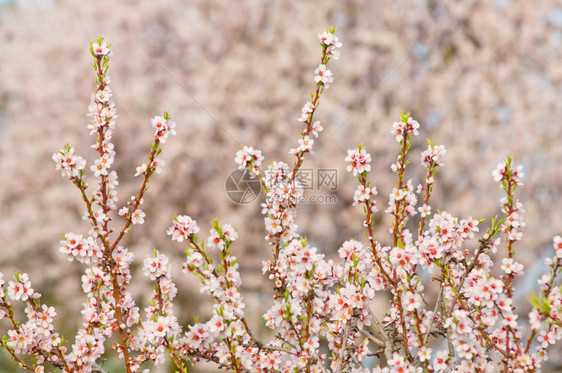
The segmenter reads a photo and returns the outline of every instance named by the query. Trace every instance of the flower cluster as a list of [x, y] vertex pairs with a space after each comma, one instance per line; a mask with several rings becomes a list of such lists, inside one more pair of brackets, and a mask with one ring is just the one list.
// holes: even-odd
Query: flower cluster
[[59, 152], [54, 154], [52, 158], [56, 164], [56, 171], [60, 170], [63, 177], [67, 177], [71, 178], [78, 177], [83, 169], [84, 170], [86, 163], [85, 159], [81, 157], [74, 154], [74, 148], [67, 145]]
[[64, 256], [65, 254], [70, 262], [75, 259], [81, 263], [88, 264], [95, 264], [101, 260], [103, 256], [103, 250], [98, 245], [96, 241], [90, 236], [84, 239], [82, 235], [71, 233], [66, 233], [60, 243], [60, 251]]
[[106, 56], [110, 57], [112, 56], [112, 52], [110, 50], [110, 45], [108, 45], [108, 43], [102, 41], [100, 42], [99, 40], [96, 42], [91, 43], [91, 51], [92, 55], [96, 56]]
[[174, 340], [179, 338], [181, 334], [181, 329], [176, 318], [173, 314], [173, 300], [177, 293], [177, 289], [171, 278], [171, 265], [168, 258], [154, 249], [154, 255], [150, 257], [145, 258], [143, 268], [144, 275], [148, 277], [153, 281], [157, 281], [152, 294], [150, 306], [145, 308], [146, 317], [140, 324], [136, 333], [130, 337], [130, 342], [129, 349], [140, 352], [140, 354], [134, 357], [131, 366], [132, 370], [137, 370], [146, 360], [152, 360], [157, 365], [163, 364], [170, 348]]
[[[359, 184], [357, 188], [354, 193], [353, 199], [354, 201], [352, 206], [356, 206], [362, 202], [369, 201], [372, 197], [377, 195], [377, 191], [376, 187], [372, 186], [373, 187], [366, 187], [365, 185]], [[376, 209], [371, 212], [376, 212]]]
[[371, 162], [371, 158], [370, 154], [366, 153], [366, 150], [360, 145], [357, 150], [348, 150], [348, 154], [344, 161], [349, 162], [346, 168], [348, 172], [352, 172], [355, 177], [357, 174], [361, 174], [364, 172], [369, 172], [371, 168], [369, 163]]
[[190, 217], [185, 215], [175, 216], [172, 226], [168, 229], [167, 234], [172, 236], [172, 240], [175, 240], [179, 242], [183, 242], [184, 240], [189, 238], [190, 236], [199, 232], [199, 228], [196, 222]]
[[167, 139], [170, 135], [176, 135], [175, 127], [175, 123], [169, 120], [167, 116], [162, 117], [160, 116], [154, 116], [151, 121], [152, 125], [155, 129], [155, 136], [161, 143], [165, 143]]
[[420, 126], [418, 122], [410, 117], [409, 115], [402, 115], [401, 121], [394, 122], [392, 126], [393, 128], [391, 132], [395, 137], [396, 141], [402, 144], [406, 143], [410, 139], [412, 134], [416, 136], [419, 134], [418, 130]]
[[435, 146], [430, 142], [428, 149], [421, 154], [421, 165], [428, 167], [434, 166], [435, 167], [440, 167], [444, 165], [440, 159], [446, 154], [446, 148], [442, 145], [437, 145]]
[[273, 162], [268, 168], [264, 182], [267, 189], [266, 201], [262, 206], [262, 213], [266, 215], [265, 224], [268, 235], [265, 239], [271, 239], [279, 236], [283, 242], [290, 242], [296, 235], [296, 231], [297, 227], [295, 221], [296, 212], [292, 208], [296, 206], [300, 197], [302, 196], [302, 191], [297, 180], [292, 178], [292, 174], [289, 171], [289, 167], [285, 162]]
[[321, 64], [316, 68], [314, 72], [315, 76], [314, 78], [315, 82], [316, 82], [323, 85], [324, 87], [328, 88], [329, 84], [333, 82], [333, 75], [331, 71], [327, 69], [325, 64]]
[[317, 34], [323, 45], [327, 47], [326, 50], [327, 55], [330, 56], [336, 60], [339, 59], [340, 53], [338, 49], [342, 47], [342, 43], [338, 40], [340, 39], [335, 35], [335, 29], [331, 29], [327, 31]]
[[[25, 273], [21, 274], [16, 273], [15, 278], [14, 276], [15, 281], [9, 281], [6, 293], [11, 300], [18, 301], [26, 301], [33, 298], [38, 296], [38, 294], [35, 294], [30, 282], [28, 274]], [[2, 281], [2, 286], [4, 283]]]
[[[443, 146], [430, 145], [421, 155], [421, 164], [426, 167], [425, 185], [419, 184], [416, 193], [411, 180], [405, 180], [404, 173], [407, 162], [406, 157], [412, 135], [416, 136], [420, 125], [407, 114], [402, 114], [402, 120], [393, 125], [393, 133], [401, 147], [401, 153], [391, 169], [399, 175], [398, 185], [389, 196], [389, 207], [386, 212], [394, 217], [393, 225], [394, 247], [380, 247], [372, 236], [371, 215], [367, 199], [355, 198], [355, 204], [364, 203], [367, 220], [365, 224], [373, 258], [373, 264], [380, 276], [380, 283], [389, 286], [393, 295], [389, 309], [382, 322], [402, 336], [400, 341], [390, 337], [391, 345], [402, 343], [401, 355], [385, 353], [388, 368], [374, 371], [415, 371], [417, 366], [432, 371], [448, 371], [454, 367], [456, 371], [468, 372], [493, 370], [502, 365], [514, 372], [539, 370], [545, 356], [545, 348], [560, 337], [559, 324], [545, 322], [544, 315], [558, 315], [549, 307], [561, 298], [559, 288], [551, 294], [552, 285], [543, 287], [541, 297], [535, 298], [536, 308], [530, 316], [531, 322], [538, 331], [531, 330], [531, 338], [523, 339], [513, 300], [513, 279], [522, 273], [523, 266], [515, 260], [514, 243], [522, 238], [520, 229], [525, 225], [519, 214], [523, 205], [513, 197], [513, 192], [521, 183], [521, 166], [511, 169], [511, 159], [502, 162], [494, 173], [495, 181], [501, 181], [507, 196], [501, 200], [504, 218], [492, 221], [492, 226], [481, 240], [479, 248], [472, 254], [463, 245], [479, 232], [479, 221], [472, 218], [460, 219], [442, 211], [432, 217], [429, 203], [438, 167], [443, 165], [441, 158], [446, 152]], [[425, 287], [420, 280], [417, 268], [426, 269], [432, 276], [432, 280], [441, 284], [434, 311], [422, 309]], [[491, 275], [493, 263], [490, 255], [496, 253], [501, 240], [494, 237], [500, 232], [505, 233], [508, 254], [501, 262], [502, 276], [496, 278]], [[415, 215], [418, 193], [425, 203], [418, 209], [422, 216], [416, 239], [407, 228], [408, 216]], [[441, 350], [434, 353], [427, 337], [443, 332], [450, 347], [449, 352]], [[550, 259], [546, 264], [550, 266], [552, 276], [545, 276], [541, 281], [546, 284], [552, 284], [561, 264]], [[358, 171], [359, 184], [356, 195], [367, 189], [366, 173]], [[534, 352], [529, 352], [534, 337], [539, 343]], [[381, 340], [380, 346], [384, 349], [388, 341]], [[356, 167], [348, 167], [348, 171], [353, 172]], [[349, 150], [354, 156], [357, 151]]]
[[261, 162], [264, 158], [261, 151], [254, 148], [250, 146], [244, 146], [242, 150], [237, 151], [235, 161], [239, 164], [239, 168], [242, 169], [249, 168], [254, 174], [258, 175], [261, 167]]
[[[62, 340], [58, 332], [56, 332], [53, 323], [56, 312], [54, 308], [38, 302], [41, 295], [32, 289], [29, 277], [26, 273], [16, 273], [13, 281], [9, 281], [7, 287], [0, 272], [0, 319], [8, 318], [12, 323], [12, 327], [3, 338], [3, 345], [10, 353], [20, 355], [33, 355], [38, 357], [34, 368], [22, 362], [22, 367], [42, 373], [45, 362], [57, 363], [64, 359], [65, 348], [62, 344]], [[26, 322], [15, 322], [14, 313], [12, 302], [22, 302], [26, 304], [24, 311], [26, 316]]]
[[[14, 328], [8, 332], [11, 341], [3, 345], [22, 366], [30, 371], [43, 372], [46, 361], [68, 372], [101, 371], [99, 360], [105, 352], [105, 344], [114, 334], [118, 334], [120, 342], [113, 346], [124, 360], [127, 373], [137, 371], [144, 360], [156, 360], [157, 354], [149, 354], [142, 358], [130, 356], [131, 352], [139, 349], [140, 343], [130, 328], [139, 327], [140, 319], [139, 309], [127, 288], [131, 279], [130, 267], [134, 259], [133, 253], [118, 244], [134, 224], [143, 224], [145, 213], [140, 208], [151, 174], [161, 171], [163, 162], [158, 156], [161, 152], [160, 144], [176, 132], [167, 112], [161, 117], [155, 117], [152, 122], [156, 129], [155, 139], [150, 151], [148, 163], [142, 165], [139, 174], [143, 174], [144, 179], [138, 194], [132, 197], [118, 213], [125, 218], [125, 222], [114, 237], [109, 235], [116, 230], [112, 224], [118, 200], [116, 187], [119, 183], [116, 171], [112, 170], [115, 154], [112, 138], [117, 116], [110, 86], [111, 80], [108, 74], [109, 62], [111, 55], [110, 45], [99, 38], [90, 45], [97, 85], [88, 109], [90, 135], [95, 135], [94, 149], [98, 155], [90, 169], [97, 182], [97, 188], [88, 196], [87, 189], [85, 160], [74, 153], [74, 149], [69, 144], [52, 156], [57, 168], [64, 177], [68, 177], [78, 188], [87, 207], [83, 218], [90, 221], [91, 227], [87, 236], [74, 233], [66, 233], [60, 243], [60, 252], [70, 260], [75, 260], [87, 266], [82, 277], [82, 288], [86, 296], [82, 311], [83, 322], [76, 335], [71, 349], [67, 350], [52, 323], [56, 312], [54, 308], [39, 304], [40, 294], [33, 291], [27, 274], [16, 274], [16, 281], [10, 281], [5, 293], [1, 282], [0, 316], [10, 319]], [[163, 263], [155, 264], [149, 275], [159, 280], [161, 294], [171, 301], [176, 287], [162, 279], [170, 268]], [[21, 324], [15, 318], [12, 306], [13, 301], [26, 302], [27, 323]], [[32, 365], [16, 358], [16, 354], [29, 354], [36, 359]], [[159, 310], [168, 308], [160, 306]]]
[[185, 272], [195, 274], [201, 281], [201, 291], [213, 297], [215, 301], [211, 319], [205, 323], [197, 323], [189, 327], [188, 331], [173, 346], [181, 360], [189, 356], [194, 364], [197, 360], [196, 356], [217, 362], [221, 365], [240, 368], [255, 366], [257, 348], [248, 347], [256, 344], [244, 315], [245, 306], [239, 289], [241, 285], [241, 278], [238, 269], [239, 264], [236, 257], [230, 254], [230, 246], [237, 239], [238, 234], [230, 224], [219, 225], [218, 221], [214, 221], [207, 241], [208, 247], [220, 250], [220, 261], [216, 262], [207, 252], [194, 234], [188, 238], [187, 260], [184, 266]]

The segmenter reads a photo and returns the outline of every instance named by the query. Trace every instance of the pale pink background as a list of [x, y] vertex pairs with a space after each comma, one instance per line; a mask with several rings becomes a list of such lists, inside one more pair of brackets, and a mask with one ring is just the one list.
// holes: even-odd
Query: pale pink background
[[[83, 267], [66, 261], [58, 252], [58, 242], [64, 232], [87, 233], [88, 225], [80, 219], [83, 209], [78, 191], [55, 171], [50, 155], [69, 142], [91, 162], [94, 158], [87, 132], [87, 107], [94, 85], [88, 42], [101, 35], [112, 44], [114, 53], [110, 70], [119, 117], [114, 139], [117, 153], [116, 169], [120, 172], [120, 202], [125, 201], [138, 187], [139, 180], [133, 178], [134, 168], [145, 160], [151, 138], [150, 117], [169, 109], [177, 123], [178, 136], [169, 140], [162, 155], [166, 162], [164, 174], [153, 177], [145, 200], [146, 224], [134, 230], [125, 243], [140, 260], [155, 248], [176, 259], [173, 273], [178, 277], [180, 318], [188, 323], [196, 314], [207, 315], [194, 279], [185, 280], [180, 271], [183, 247], [171, 243], [165, 233], [174, 214], [190, 214], [206, 233], [214, 217], [242, 228], [233, 252], [241, 258], [248, 312], [255, 315], [256, 326], [261, 325], [261, 307], [268, 306], [268, 291], [263, 289], [260, 262], [269, 256], [258, 202], [242, 206], [231, 203], [224, 191], [224, 180], [235, 167], [233, 157], [240, 144], [262, 148], [267, 159], [292, 161], [286, 150], [295, 147], [299, 126], [296, 119], [314, 84], [313, 71], [319, 60], [318, 32], [335, 25], [343, 45], [341, 59], [330, 64], [336, 80], [323, 97], [316, 117], [326, 129], [320, 140], [326, 143], [304, 163], [306, 167], [339, 169], [337, 205], [302, 205], [297, 222], [310, 242], [331, 256], [346, 238], [362, 238], [360, 209], [350, 208], [355, 181], [344, 172], [346, 150], [362, 142], [373, 157], [372, 179], [379, 190], [381, 210], [395, 179], [388, 169], [398, 150], [389, 130], [403, 108], [422, 124], [421, 135], [414, 140], [409, 175], [419, 179], [419, 154], [428, 138], [447, 147], [446, 165], [438, 177], [433, 207], [464, 217], [489, 218], [498, 212], [499, 188], [491, 180], [491, 169], [509, 153], [525, 166], [525, 185], [517, 192], [525, 204], [527, 228], [518, 252], [528, 274], [538, 276], [543, 254], [550, 250], [552, 236], [561, 233], [562, 118], [562, 3], [558, 1], [369, 1], [365, 0], [345, 1], [78, 1], [18, 1], [0, 7], [0, 268], [9, 278], [16, 267], [30, 273], [35, 286], [67, 321], [60, 329], [73, 333], [82, 300], [78, 280]], [[381, 242], [386, 240], [387, 219], [381, 214], [377, 232]], [[149, 285], [143, 281], [133, 289], [143, 303]], [[528, 298], [530, 282], [519, 282], [521, 302]]]

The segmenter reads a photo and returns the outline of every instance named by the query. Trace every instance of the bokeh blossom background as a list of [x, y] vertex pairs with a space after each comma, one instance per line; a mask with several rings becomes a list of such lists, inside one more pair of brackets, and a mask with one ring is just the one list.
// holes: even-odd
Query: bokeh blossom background
[[[336, 169], [338, 173], [337, 190], [319, 189], [308, 193], [335, 196], [336, 203], [301, 205], [298, 220], [301, 232], [322, 251], [332, 256], [345, 239], [363, 237], [361, 212], [351, 207], [355, 183], [345, 172], [345, 151], [362, 142], [373, 157], [372, 176], [379, 191], [379, 206], [385, 209], [386, 195], [396, 181], [389, 169], [398, 152], [390, 130], [400, 110], [410, 111], [423, 127], [411, 154], [418, 154], [427, 147], [426, 138], [447, 147], [446, 165], [439, 175], [431, 206], [461, 217], [490, 218], [499, 213], [500, 189], [492, 182], [491, 169], [509, 154], [525, 167], [525, 184], [517, 194], [525, 205], [526, 235], [518, 247], [519, 260], [526, 265], [526, 276], [515, 285], [523, 303], [542, 269], [542, 260], [551, 249], [552, 236], [561, 233], [562, 149], [562, 2], [558, 0], [518, 1], [512, 0], [284, 1], [265, 0], [235, 1], [203, 0], [132, 1], [0, 0], [0, 269], [8, 277], [16, 268], [29, 273], [34, 285], [58, 311], [61, 328], [73, 333], [79, 323], [81, 265], [67, 262], [57, 249], [63, 232], [87, 232], [89, 226], [81, 220], [83, 208], [78, 190], [55, 173], [51, 155], [68, 142], [90, 161], [94, 158], [85, 115], [94, 84], [88, 43], [103, 35], [113, 49], [110, 73], [119, 118], [114, 138], [122, 204], [139, 186], [133, 170], [146, 159], [152, 136], [150, 117], [170, 110], [179, 135], [167, 142], [162, 157], [166, 162], [163, 174], [152, 177], [144, 208], [147, 223], [129, 235], [126, 244], [139, 260], [156, 248], [177, 260], [174, 268], [184, 323], [209, 312], [209, 300], [200, 296], [195, 281], [181, 274], [182, 247], [171, 242], [165, 232], [175, 214], [190, 214], [205, 231], [215, 217], [239, 229], [239, 239], [232, 249], [240, 257], [247, 310], [260, 328], [262, 311], [271, 303], [269, 288], [261, 276], [261, 261], [269, 256], [258, 200], [241, 206], [231, 202], [224, 190], [225, 179], [236, 167], [232, 159], [242, 144], [262, 149], [267, 160], [293, 161], [287, 150], [296, 146], [300, 111], [314, 86], [313, 73], [319, 54], [317, 33], [335, 25], [343, 45], [341, 58], [330, 65], [336, 79], [323, 98], [315, 118], [325, 127], [314, 155], [306, 159], [304, 167]], [[561, 353], [553, 353], [547, 371], [562, 371]], [[132, 291], [145, 300], [150, 286], [143, 278]], [[379, 215], [378, 240], [385, 241], [389, 221]], [[419, 181], [422, 171], [416, 155], [410, 167], [410, 176]], [[16, 369], [0, 355], [0, 372]]]

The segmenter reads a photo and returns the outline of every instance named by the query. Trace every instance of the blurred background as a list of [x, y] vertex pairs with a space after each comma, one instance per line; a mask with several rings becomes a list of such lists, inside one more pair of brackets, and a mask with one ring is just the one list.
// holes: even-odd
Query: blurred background
[[[518, 259], [526, 265], [526, 279], [516, 283], [519, 300], [525, 302], [537, 276], [541, 275], [544, 256], [552, 254], [552, 236], [561, 233], [562, 139], [562, 2], [558, 0], [521, 1], [507, 0], [344, 1], [202, 0], [130, 1], [0, 0], [0, 269], [8, 280], [16, 268], [29, 273], [35, 288], [44, 294], [44, 302], [57, 306], [59, 327], [70, 339], [81, 321], [78, 316], [83, 298], [80, 287], [81, 264], [69, 263], [57, 250], [63, 232], [87, 233], [89, 225], [81, 220], [84, 208], [77, 189], [55, 171], [51, 155], [68, 142], [90, 162], [96, 157], [89, 145], [96, 139], [88, 136], [86, 113], [94, 83], [89, 42], [102, 35], [113, 47], [110, 74], [119, 118], [114, 138], [121, 204], [139, 189], [139, 180], [134, 178], [135, 167], [146, 161], [153, 134], [149, 118], [168, 110], [176, 121], [178, 135], [166, 142], [162, 156], [166, 163], [163, 173], [152, 178], [143, 209], [147, 214], [145, 226], [136, 227], [124, 243], [140, 260], [155, 248], [173, 258], [178, 288], [177, 313], [182, 322], [191, 323], [196, 315], [207, 318], [210, 300], [200, 295], [196, 281], [181, 274], [184, 247], [170, 241], [165, 232], [175, 214], [188, 214], [197, 220], [204, 236], [215, 217], [239, 229], [239, 239], [233, 247], [233, 254], [240, 257], [247, 311], [257, 330], [264, 330], [261, 315], [271, 301], [268, 282], [261, 277], [261, 261], [269, 257], [260, 205], [264, 196], [244, 205], [233, 203], [225, 192], [225, 180], [236, 167], [233, 158], [241, 143], [263, 149], [267, 164], [274, 159], [293, 163], [287, 149], [297, 146], [300, 110], [314, 87], [313, 72], [321, 57], [317, 33], [335, 25], [343, 45], [341, 58], [330, 63], [336, 80], [324, 95], [315, 117], [324, 127], [316, 153], [305, 160], [305, 168], [336, 170], [337, 188], [314, 187], [310, 195], [330, 196], [329, 202], [305, 204], [299, 208], [298, 223], [302, 234], [329, 256], [334, 256], [341, 243], [350, 238], [363, 239], [361, 210], [350, 206], [356, 181], [345, 172], [346, 150], [363, 143], [373, 157], [371, 177], [379, 192], [379, 209], [387, 208], [387, 195], [397, 180], [388, 167], [397, 157], [398, 146], [390, 132], [401, 110], [409, 111], [423, 126], [411, 149], [408, 176], [419, 182], [424, 170], [419, 167], [419, 153], [427, 147], [427, 139], [446, 146], [445, 166], [439, 174], [431, 206], [458, 216], [488, 219], [499, 213], [500, 188], [492, 181], [491, 170], [509, 154], [525, 168], [525, 185], [516, 192], [525, 205], [526, 235], [518, 247]], [[146, 305], [151, 287], [136, 266], [133, 273], [138, 283], [131, 289], [141, 306]], [[389, 244], [389, 221], [380, 213], [377, 222], [379, 241]], [[553, 353], [545, 371], [560, 371], [561, 354]], [[16, 370], [2, 354], [0, 372]]]

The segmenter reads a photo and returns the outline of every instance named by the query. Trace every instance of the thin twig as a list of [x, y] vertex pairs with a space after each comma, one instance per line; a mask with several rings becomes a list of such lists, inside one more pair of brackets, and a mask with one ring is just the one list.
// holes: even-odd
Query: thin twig
[[365, 333], [368, 339], [372, 341], [377, 345], [381, 347], [384, 347], [386, 343], [377, 338], [370, 332], [367, 330], [363, 330], [363, 333]]
[[427, 340], [431, 332], [431, 328], [432, 328], [439, 305], [440, 304], [443, 291], [443, 288], [441, 287], [435, 306], [432, 317], [431, 321], [426, 334], [424, 337], [423, 341], [423, 345], [427, 344]]
[[335, 372], [339, 373], [342, 372], [343, 364], [342, 365], [343, 356], [345, 352], [347, 343], [347, 341], [351, 327], [351, 322], [348, 322], [345, 331], [341, 349], [340, 350], [338, 356], [338, 361], [337, 366], [335, 370]]
[[372, 311], [373, 310], [369, 309], [369, 313], [376, 326], [379, 333], [383, 335], [385, 339], [385, 341], [389, 339], [389, 338], [384, 329], [384, 327]]

